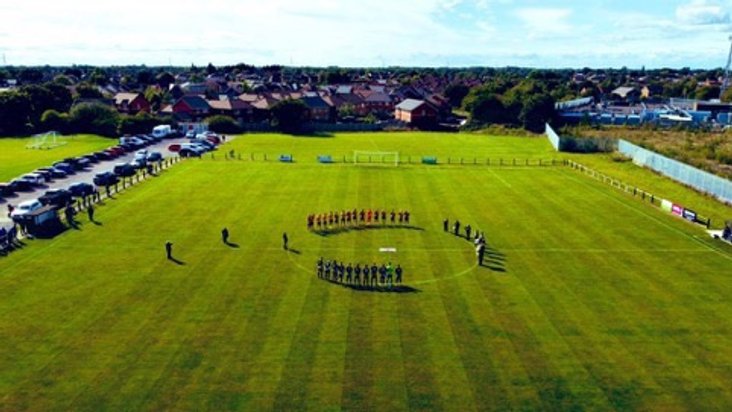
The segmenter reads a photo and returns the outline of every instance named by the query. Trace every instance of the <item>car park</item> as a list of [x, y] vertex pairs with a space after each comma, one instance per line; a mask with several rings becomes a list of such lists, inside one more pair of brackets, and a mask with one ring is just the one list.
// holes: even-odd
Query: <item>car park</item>
[[10, 217], [14, 219], [19, 218], [32, 212], [43, 207], [42, 203], [37, 199], [33, 199], [19, 203], [16, 208], [12, 212]]
[[109, 160], [112, 158], [112, 155], [106, 151], [100, 151], [95, 153], [95, 156], [98, 161], [102, 161]]
[[82, 157], [82, 158], [87, 160], [91, 163], [98, 163], [100, 160], [95, 153], [94, 153], [83, 156]]
[[51, 205], [57, 207], [62, 207], [67, 205], [71, 200], [71, 194], [68, 190], [62, 189], [51, 189], [38, 199], [43, 205]]
[[90, 195], [94, 192], [94, 188], [91, 184], [83, 182], [79, 182], [73, 184], [68, 187], [68, 191], [70, 192], [72, 196], [77, 197], [82, 197]]
[[81, 157], [76, 159], [76, 164], [74, 167], [78, 170], [83, 170], [90, 166], [92, 162], [88, 159], [84, 157]]
[[118, 183], [119, 179], [117, 175], [112, 171], [108, 171], [96, 174], [92, 182], [97, 186], [110, 186]]

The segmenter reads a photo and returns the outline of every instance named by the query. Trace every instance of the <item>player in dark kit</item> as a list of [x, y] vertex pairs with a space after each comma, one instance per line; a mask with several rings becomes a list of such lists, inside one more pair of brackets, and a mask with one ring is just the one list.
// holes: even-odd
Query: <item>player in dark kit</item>
[[401, 284], [402, 282], [402, 268], [399, 266], [401, 265], [397, 265], [395, 269], [396, 280], [396, 284]]
[[319, 278], [323, 278], [324, 272], [324, 262], [322, 257], [320, 257], [320, 258], [317, 262], [317, 275]]
[[371, 286], [376, 286], [377, 284], [377, 280], [378, 268], [375, 263], [371, 267]]
[[361, 284], [360, 283], [360, 277], [361, 269], [360, 264], [356, 264], [356, 265], [353, 270], [354, 270], [354, 283], [357, 285]]
[[346, 282], [350, 284], [351, 282], [352, 284], [352, 276], [353, 268], [351, 264], [349, 263], [346, 267]]
[[396, 214], [394, 210], [392, 210], [390, 216], [390, 220], [393, 225], [395, 222], [395, 220]]
[[446, 232], [450, 231], [449, 230], [449, 221], [446, 217], [443, 222], [443, 230]]
[[370, 270], [368, 264], [365, 264], [363, 270], [363, 278], [362, 285], [365, 286], [368, 284]]

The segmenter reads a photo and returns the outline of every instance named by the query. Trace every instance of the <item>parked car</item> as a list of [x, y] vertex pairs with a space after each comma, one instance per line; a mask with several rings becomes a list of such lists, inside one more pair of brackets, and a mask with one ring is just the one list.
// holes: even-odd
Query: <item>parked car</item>
[[116, 175], [122, 177], [128, 177], [133, 176], [136, 172], [136, 170], [131, 164], [127, 163], [120, 163], [114, 166], [113, 173]]
[[162, 153], [155, 151], [148, 153], [146, 160], [149, 162], [155, 162], [159, 161], [163, 159]]
[[9, 184], [10, 188], [15, 192], [22, 191], [32, 191], [34, 187], [32, 183], [26, 180], [20, 179], [13, 179]]
[[69, 163], [63, 162], [57, 162], [53, 164], [54, 169], [55, 168], [61, 170], [66, 173], [69, 174], [73, 174], [75, 173], [74, 169]]
[[36, 173], [30, 173], [20, 177], [19, 179], [28, 181], [31, 185], [36, 186], [40, 186], [45, 184], [46, 182], [45, 178], [40, 174]]
[[112, 171], [108, 171], [96, 174], [92, 182], [97, 186], [111, 186], [119, 182], [118, 176]]
[[203, 153], [202, 151], [198, 150], [195, 148], [189, 147], [185, 147], [187, 148], [181, 148], [179, 152], [178, 152], [181, 157], [200, 157]]
[[38, 199], [43, 205], [51, 205], [57, 207], [63, 207], [67, 205], [71, 200], [71, 194], [68, 190], [62, 189], [51, 189]]
[[168, 146], [168, 150], [172, 152], [179, 152], [181, 148], [181, 145], [179, 144], [172, 144]]
[[94, 153], [82, 156], [83, 159], [87, 159], [90, 163], [98, 163], [100, 160], [95, 153]]
[[33, 199], [31, 200], [25, 201], [18, 204], [11, 214], [11, 218], [15, 219], [23, 216], [43, 207], [42, 203], [37, 199]]
[[76, 166], [77, 170], [82, 170], [87, 168], [91, 165], [91, 161], [85, 157], [81, 157], [76, 159]]
[[52, 173], [50, 171], [43, 168], [40, 168], [33, 172], [35, 174], [41, 175], [43, 178], [45, 182], [47, 182], [53, 179]]
[[37, 170], [41, 171], [45, 171], [49, 173], [53, 179], [60, 178], [65, 178], [67, 175], [67, 173], [61, 169], [54, 167], [44, 167]]
[[106, 151], [101, 151], [94, 153], [95, 156], [98, 161], [110, 160], [112, 158], [111, 154]]
[[134, 160], [129, 163], [133, 168], [137, 170], [145, 168], [147, 165], [146, 159], [144, 158], [135, 158]]
[[196, 134], [196, 132], [192, 130], [189, 130], [185, 135], [186, 138], [195, 138]]
[[10, 184], [6, 183], [0, 183], [0, 196], [4, 197], [11, 196], [15, 191]]
[[94, 192], [94, 188], [91, 184], [83, 182], [79, 182], [73, 184], [68, 187], [68, 191], [70, 192], [72, 196], [77, 197], [82, 197], [90, 195]]
[[221, 139], [217, 136], [209, 136], [205, 139], [207, 140], [215, 144], [215, 145], [219, 145], [221, 143]]
[[106, 150], [112, 151], [116, 156], [120, 156], [125, 154], [126, 153], [125, 149], [120, 146], [115, 146], [108, 149]]

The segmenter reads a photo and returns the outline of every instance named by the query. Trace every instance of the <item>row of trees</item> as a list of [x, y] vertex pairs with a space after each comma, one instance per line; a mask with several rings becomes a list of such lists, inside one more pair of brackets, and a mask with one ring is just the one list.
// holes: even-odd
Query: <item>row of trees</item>
[[523, 128], [536, 133], [543, 132], [545, 123], [551, 121], [555, 115], [555, 101], [550, 92], [546, 82], [530, 78], [517, 81], [513, 79], [498, 78], [486, 83], [482, 86], [471, 89], [462, 100], [462, 108], [470, 114], [470, 121], [468, 127], [477, 128], [493, 124], [497, 124]]

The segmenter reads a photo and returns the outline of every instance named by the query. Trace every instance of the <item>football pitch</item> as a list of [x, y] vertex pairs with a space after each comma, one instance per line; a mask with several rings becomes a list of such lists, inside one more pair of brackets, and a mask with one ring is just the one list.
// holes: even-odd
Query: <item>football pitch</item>
[[[353, 136], [313, 139], [278, 136], [241, 136], [210, 158], [184, 161], [158, 177], [123, 192], [96, 209], [97, 224], [86, 222], [54, 239], [27, 241], [24, 248], [0, 260], [0, 410], [538, 410], [725, 410], [732, 407], [732, 252], [706, 238], [702, 230], [564, 166], [480, 165], [364, 165], [315, 163], [316, 155], [348, 156], [354, 149], [400, 151], [400, 157], [426, 155], [461, 158], [552, 159], [549, 144], [540, 139], [381, 135], [359, 141]], [[396, 291], [360, 289], [319, 279], [314, 268], [319, 257], [351, 263], [399, 263], [404, 269], [403, 287]], [[410, 225], [373, 223], [369, 226], [323, 234], [306, 230], [308, 214], [367, 208], [411, 211]], [[478, 266], [472, 242], [442, 230], [445, 217], [484, 232], [488, 246], [485, 266]], [[295, 164], [247, 160], [246, 153], [294, 154]], [[224, 151], [244, 153], [243, 160], [223, 160]], [[172, 241], [174, 261], [165, 259], [164, 242]], [[231, 231], [230, 246], [220, 241], [221, 228]], [[282, 232], [288, 233], [290, 250], [282, 249]]]

